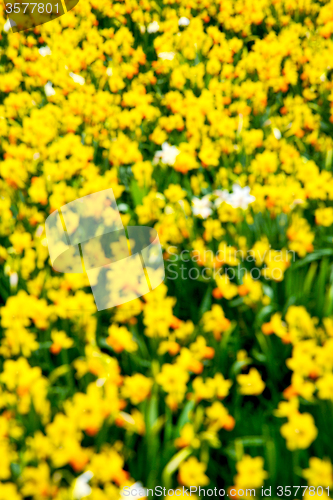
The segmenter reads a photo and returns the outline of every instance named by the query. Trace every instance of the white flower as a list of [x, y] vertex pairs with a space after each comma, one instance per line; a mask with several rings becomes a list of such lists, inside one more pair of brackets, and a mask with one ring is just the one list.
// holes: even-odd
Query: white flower
[[181, 17], [178, 22], [178, 25], [181, 26], [188, 26], [190, 24], [190, 20], [189, 19], [185, 17]]
[[[133, 417], [129, 414], [125, 412], [121, 411], [120, 410], [119, 414], [125, 422], [129, 423], [127, 424], [135, 425], [135, 421]], [[141, 483], [137, 483], [140, 484], [140, 488], [142, 486]]]
[[160, 160], [165, 164], [170, 166], [174, 165], [177, 156], [180, 152], [175, 146], [171, 146], [169, 143], [165, 142], [162, 145], [162, 150], [156, 152], [154, 156], [153, 163], [155, 164]]
[[163, 53], [159, 53], [158, 56], [160, 58], [163, 60], [170, 60], [170, 61], [174, 59], [175, 53], [173, 52], [161, 52]]
[[96, 385], [97, 387], [101, 387], [105, 384], [106, 378], [98, 378], [96, 381]]
[[154, 33], [158, 32], [160, 27], [157, 21], [153, 21], [155, 22], [149, 24], [147, 28], [148, 33]]
[[250, 187], [246, 187], [242, 188], [239, 185], [235, 184], [233, 186], [233, 191], [229, 196], [229, 198], [227, 202], [229, 204], [234, 208], [238, 208], [247, 209], [249, 204], [255, 201], [255, 197], [249, 194], [250, 192]]
[[52, 53], [50, 47], [46, 46], [39, 48], [39, 54], [43, 57], [48, 56], [46, 55], [51, 55]]
[[185, 209], [185, 207], [184, 200], [179, 200], [178, 202], [182, 208], [184, 211]]
[[211, 207], [212, 205], [210, 199], [211, 195], [205, 195], [204, 197], [200, 199], [196, 197], [192, 197], [192, 210], [193, 214], [197, 216], [201, 216], [204, 220], [205, 219], [212, 214], [212, 210]]
[[7, 32], [13, 27], [17, 25], [15, 21], [14, 20], [9, 18], [6, 22], [3, 27], [4, 31]]
[[18, 283], [18, 276], [17, 272], [14, 272], [10, 274], [10, 285], [12, 288], [16, 288], [16, 287]]
[[55, 90], [53, 89], [52, 82], [48, 81], [44, 87], [44, 90], [47, 97], [50, 97], [56, 94]]
[[295, 199], [290, 206], [291, 209], [293, 209], [296, 207], [294, 206], [300, 205], [305, 203], [305, 201], [301, 199]]
[[224, 202], [228, 202], [230, 196], [228, 191], [224, 190], [216, 190], [212, 193], [217, 197], [214, 202], [214, 203], [216, 207], [218, 207]]
[[126, 487], [126, 494], [123, 492], [121, 492], [121, 498], [128, 499], [130, 500], [136, 498], [134, 499], [142, 498], [147, 496], [147, 493], [146, 488], [144, 488], [141, 482], [137, 482], [132, 485], [128, 487]]
[[126, 212], [124, 213], [128, 212], [129, 208], [129, 206], [128, 205], [124, 203], [120, 203], [119, 205], [118, 203], [118, 210], [121, 212]]
[[41, 153], [37, 152], [33, 154], [33, 160], [36, 160], [40, 158], [40, 154]]
[[44, 226], [43, 225], [39, 225], [36, 230], [35, 235], [35, 236], [39, 238], [43, 234], [44, 230]]
[[113, 71], [111, 67], [108, 67], [106, 71], [106, 73], [110, 78], [113, 74]]
[[277, 140], [280, 140], [281, 138], [281, 133], [279, 129], [277, 128], [273, 128], [273, 134]]
[[69, 75], [74, 81], [75, 82], [81, 84], [79, 85], [84, 85], [85, 83], [85, 79], [83, 77], [72, 72], [70, 72]]
[[164, 210], [165, 214], [171, 214], [175, 212], [172, 206], [170, 205], [166, 205]]
[[93, 477], [93, 473], [91, 471], [87, 471], [82, 474], [76, 478], [74, 485], [73, 494], [73, 498], [76, 499], [80, 499], [87, 496], [92, 492], [91, 488], [88, 484], [89, 480]]

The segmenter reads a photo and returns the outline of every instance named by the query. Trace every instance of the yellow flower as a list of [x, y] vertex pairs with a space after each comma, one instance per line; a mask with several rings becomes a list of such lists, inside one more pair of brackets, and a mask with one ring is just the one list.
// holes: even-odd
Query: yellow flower
[[0, 468], [0, 479], [3, 480], [9, 479], [11, 476], [11, 463], [17, 459], [17, 454], [9, 443], [8, 439], [6, 440], [0, 440], [0, 451], [1, 455]]
[[262, 265], [269, 250], [270, 246], [267, 238], [263, 236], [263, 238], [255, 243], [249, 253], [255, 260], [255, 262], [257, 266]]
[[205, 241], [210, 242], [213, 238], [217, 240], [218, 240], [222, 237], [225, 232], [225, 231], [221, 226], [221, 224], [219, 220], [210, 218], [203, 222], [203, 227], [204, 225], [205, 229], [203, 236], [205, 240]]
[[317, 380], [316, 384], [318, 389], [318, 397], [321, 399], [328, 399], [333, 400], [333, 375], [332, 373], [328, 373], [326, 374], [325, 374]]
[[68, 399], [64, 404], [66, 415], [74, 421], [79, 429], [83, 430], [90, 436], [95, 436], [103, 424], [104, 419], [111, 415], [112, 416], [118, 412], [120, 404], [119, 404], [117, 387], [106, 382], [105, 387], [101, 387], [95, 383], [92, 383], [88, 385], [86, 393], [76, 392], [71, 402]]
[[302, 218], [295, 214], [292, 219], [292, 223], [287, 231], [287, 236], [290, 241], [289, 245], [289, 249], [297, 253], [300, 257], [304, 257], [307, 253], [312, 252], [314, 248], [313, 243], [315, 235], [311, 230], [310, 226], [306, 220]]
[[201, 399], [208, 400], [214, 398], [216, 391], [216, 384], [214, 379], [208, 377], [204, 382], [203, 377], [196, 377], [192, 383], [192, 387], [194, 391], [193, 397], [196, 402], [203, 400]]
[[164, 341], [160, 343], [158, 350], [158, 354], [163, 355], [167, 352], [168, 352], [170, 356], [174, 356], [178, 353], [180, 349], [180, 345], [176, 342], [173, 340], [167, 340], [169, 341]]
[[284, 424], [281, 428], [281, 433], [283, 437], [287, 440], [287, 448], [292, 451], [298, 449], [305, 449], [309, 447], [312, 442], [317, 438], [318, 432], [314, 422], [314, 418], [310, 414], [306, 413], [302, 414], [298, 413], [292, 413], [288, 418], [288, 422]]
[[244, 455], [241, 461], [236, 464], [237, 474], [234, 479], [237, 488], [258, 488], [264, 484], [264, 480], [268, 478], [268, 473], [263, 469], [264, 465], [264, 459], [261, 457], [256, 457], [254, 458], [248, 455]]
[[50, 405], [47, 399], [47, 391], [48, 383], [47, 379], [42, 376], [42, 372], [40, 367], [31, 367], [25, 358], [21, 357], [16, 360], [5, 360], [3, 371], [0, 377], [3, 384], [7, 387], [9, 391], [13, 391], [18, 397], [18, 409], [20, 413], [24, 414], [28, 413], [32, 402], [37, 413], [41, 415], [44, 419], [48, 419], [49, 413]]
[[240, 386], [240, 390], [241, 394], [246, 395], [258, 395], [262, 393], [265, 388], [265, 384], [262, 380], [260, 373], [258, 372], [256, 368], [251, 368], [248, 374], [241, 374], [237, 376], [237, 381]]
[[47, 463], [41, 463], [36, 467], [26, 467], [23, 471], [22, 476], [22, 480], [23, 484], [22, 491], [23, 495], [28, 496], [34, 496], [37, 500], [41, 500], [47, 496], [54, 496], [57, 491], [57, 485], [53, 483], [52, 479], [50, 477], [50, 471], [49, 467]]
[[217, 373], [214, 377], [214, 379], [216, 386], [216, 394], [217, 398], [222, 399], [224, 399], [229, 393], [229, 391], [232, 385], [232, 381], [228, 379], [224, 379], [223, 375], [221, 373]]
[[166, 190], [164, 192], [165, 197], [172, 203], [176, 203], [181, 200], [183, 200], [186, 196], [186, 191], [176, 184], [170, 184]]
[[291, 338], [293, 343], [302, 339], [303, 338], [313, 338], [315, 334], [315, 319], [311, 317], [305, 307], [301, 306], [290, 306], [287, 311], [285, 319], [288, 325]]
[[233, 429], [235, 424], [234, 417], [230, 416], [226, 408], [219, 402], [214, 402], [212, 406], [207, 408], [206, 411], [209, 423], [208, 426], [209, 431], [213, 431], [215, 432], [223, 428], [229, 431]]
[[181, 365], [177, 364], [164, 364], [160, 373], [156, 376], [156, 380], [158, 384], [160, 384], [165, 392], [185, 392], [186, 388], [186, 384], [189, 378], [188, 374]]
[[330, 498], [325, 490], [325, 488], [323, 492], [321, 492], [320, 488], [318, 492], [317, 489], [315, 486], [311, 485], [307, 491], [306, 491], [304, 496], [304, 500], [309, 500], [314, 499], [318, 500], [319, 499], [325, 500], [329, 500]]
[[136, 162], [135, 164], [132, 168], [132, 170], [134, 177], [138, 182], [139, 187], [149, 187], [152, 183], [152, 178], [153, 168], [151, 162], [147, 161]]
[[24, 327], [16, 327], [15, 329], [9, 328], [5, 330], [4, 338], [3, 338], [1, 343], [0, 352], [3, 356], [7, 358], [22, 353], [26, 357], [30, 357], [32, 352], [39, 348], [39, 344], [36, 340], [36, 335], [27, 331]]
[[124, 485], [128, 478], [129, 474], [123, 469], [124, 465], [124, 459], [117, 450], [116, 447], [111, 447], [107, 444], [104, 444], [101, 451], [93, 455], [90, 463], [89, 468], [96, 479], [104, 484], [113, 481], [119, 485]]
[[302, 474], [305, 479], [307, 479], [309, 486], [316, 486], [331, 487], [333, 484], [333, 470], [332, 466], [331, 461], [327, 458], [323, 460], [312, 456], [309, 460], [309, 469], [304, 469]]
[[128, 331], [126, 327], [117, 325], [112, 323], [108, 330], [109, 335], [106, 340], [107, 344], [113, 348], [115, 352], [119, 353], [124, 350], [128, 352], [135, 352], [137, 349], [137, 343], [133, 339], [133, 335]]
[[137, 410], [133, 408], [131, 414], [126, 413], [121, 411], [115, 421], [117, 426], [123, 427], [131, 432], [136, 432], [141, 435], [145, 435], [145, 425], [144, 416]]
[[199, 462], [196, 457], [190, 457], [189, 459], [181, 464], [179, 468], [179, 472], [178, 479], [180, 483], [186, 486], [205, 486], [209, 484], [209, 479], [204, 473], [207, 467], [204, 463]]
[[67, 349], [71, 348], [74, 344], [74, 343], [73, 339], [72, 339], [67, 336], [65, 331], [60, 331], [52, 330], [51, 334], [51, 338], [53, 342], [53, 343], [50, 348], [51, 353], [53, 354], [57, 354], [63, 349]]
[[225, 317], [223, 309], [220, 305], [214, 304], [212, 307], [211, 311], [207, 311], [203, 316], [202, 320], [205, 333], [206, 332], [213, 332], [215, 338], [218, 340], [221, 338], [221, 333], [227, 330], [230, 326], [230, 321]]
[[316, 210], [315, 211], [315, 220], [316, 224], [327, 227], [331, 226], [333, 223], [333, 209], [332, 207], [328, 207], [326, 208], [320, 208]]
[[17, 491], [17, 487], [15, 484], [11, 483], [2, 483], [4, 484], [0, 484], [0, 500], [8, 500], [9, 498], [12, 500], [22, 500], [22, 498], [21, 494]]
[[283, 339], [287, 339], [287, 332], [286, 323], [282, 321], [282, 317], [281, 313], [277, 313], [273, 314], [269, 322], [263, 324], [262, 326], [262, 330], [265, 335], [269, 335], [273, 333], [275, 333], [275, 334]]
[[194, 448], [198, 448], [200, 444], [200, 443], [199, 439], [195, 436], [194, 428], [192, 424], [190, 423], [186, 423], [182, 428], [180, 432], [180, 437], [176, 439], [175, 440], [175, 446], [178, 448], [183, 448], [188, 446], [192, 446]]
[[30, 248], [32, 243], [31, 235], [29, 233], [25, 232], [26, 233], [21, 233], [15, 232], [14, 234], [10, 236], [10, 240], [16, 252], [20, 254], [26, 249]]
[[149, 396], [153, 383], [152, 379], [148, 378], [141, 374], [138, 373], [132, 376], [128, 376], [124, 378], [124, 384], [122, 388], [122, 393], [123, 397], [130, 399], [131, 403], [135, 405], [145, 400]]
[[273, 250], [269, 250], [265, 258], [265, 262], [266, 266], [263, 270], [263, 276], [266, 278], [272, 279], [278, 282], [283, 280], [284, 276], [284, 273], [290, 264], [290, 257], [287, 251], [284, 249], [280, 251]]
[[288, 402], [283, 401], [279, 403], [278, 408], [278, 409], [274, 411], [274, 415], [278, 417], [288, 417], [293, 414], [298, 412], [299, 405], [299, 401], [298, 398], [293, 397], [295, 398], [291, 398]]

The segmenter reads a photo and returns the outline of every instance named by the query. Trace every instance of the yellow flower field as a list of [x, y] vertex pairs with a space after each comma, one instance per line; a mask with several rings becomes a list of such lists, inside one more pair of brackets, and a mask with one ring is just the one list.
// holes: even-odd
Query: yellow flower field
[[[186, 496], [186, 487], [197, 500], [217, 488], [217, 497], [248, 498], [271, 488], [271, 498], [329, 498], [333, 484], [333, 176], [333, 0], [122, 0], [81, 0], [75, 8], [58, 19], [26, 31], [12, 33], [1, 4], [0, 127], [0, 294], [1, 298], [0, 391], [0, 500], [120, 500], [135, 488], [167, 488], [162, 496], [171, 497], [176, 489]], [[51, 268], [44, 220], [60, 207], [76, 199], [112, 187], [124, 225], [155, 227], [162, 245], [166, 277], [163, 283], [147, 295], [111, 309], [97, 311], [86, 274], [61, 274]]]

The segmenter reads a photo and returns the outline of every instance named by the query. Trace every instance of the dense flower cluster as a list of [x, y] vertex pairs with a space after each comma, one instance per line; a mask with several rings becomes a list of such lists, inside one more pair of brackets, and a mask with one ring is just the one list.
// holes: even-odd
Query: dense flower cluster
[[[165, 0], [82, 0], [69, 14], [26, 32], [11, 33], [0, 4], [0, 137], [0, 293], [1, 297], [0, 392], [0, 500], [69, 500], [74, 499], [119, 500], [121, 489], [138, 481], [146, 487], [223, 486], [239, 489], [283, 485], [333, 486], [332, 454], [333, 362], [333, 66], [333, 1], [323, 0]], [[158, 231], [165, 258], [166, 281], [141, 299], [98, 313], [85, 275], [56, 273], [50, 266], [44, 223], [49, 214], [67, 202], [112, 187], [125, 225], [150, 225]]]

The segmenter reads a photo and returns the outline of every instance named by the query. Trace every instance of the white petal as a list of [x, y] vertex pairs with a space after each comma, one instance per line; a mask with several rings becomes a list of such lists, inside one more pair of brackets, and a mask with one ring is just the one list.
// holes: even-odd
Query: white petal
[[163, 60], [173, 60], [175, 55], [175, 53], [173, 52], [161, 52], [163, 53], [159, 53], [158, 56], [160, 58]]
[[188, 26], [190, 24], [190, 20], [189, 19], [185, 17], [181, 17], [178, 22], [178, 25], [181, 26]]
[[85, 79], [83, 77], [72, 72], [70, 72], [69, 75], [74, 81], [75, 82], [81, 84], [79, 85], [84, 85], [85, 83]]
[[73, 498], [79, 500], [84, 497], [88, 496], [91, 492], [91, 487], [87, 484], [89, 480], [93, 477], [93, 473], [90, 471], [86, 471], [86, 472], [77, 477], [74, 484], [73, 493]]
[[48, 97], [52, 96], [56, 94], [56, 91], [54, 90], [51, 82], [46, 82], [48, 83], [44, 86], [44, 90], [47, 97]]
[[46, 55], [51, 55], [52, 53], [50, 47], [46, 46], [39, 48], [39, 54], [43, 57], [48, 56]]
[[279, 129], [277, 128], [273, 128], [273, 134], [277, 140], [280, 140], [281, 138], [281, 133]]
[[9, 18], [6, 22], [3, 27], [4, 31], [7, 32], [13, 27], [17, 25], [15, 21], [14, 20]]
[[12, 272], [14, 273], [10, 274], [10, 286], [12, 287], [16, 287], [18, 283], [18, 274], [16, 272]]
[[158, 32], [160, 27], [157, 21], [153, 21], [155, 22], [149, 24], [147, 28], [148, 33], [153, 33]]

